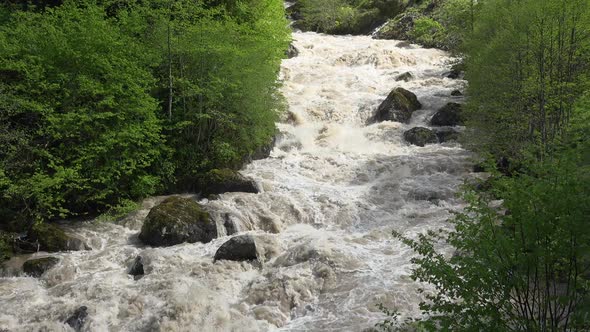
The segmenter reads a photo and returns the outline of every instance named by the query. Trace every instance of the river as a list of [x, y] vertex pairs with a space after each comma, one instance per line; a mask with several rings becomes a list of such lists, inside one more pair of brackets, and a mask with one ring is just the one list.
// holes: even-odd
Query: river
[[[454, 89], [464, 89], [466, 81], [442, 78], [452, 59], [443, 51], [410, 46], [395, 41], [375, 40], [368, 36], [336, 36], [296, 32], [293, 37], [300, 56], [282, 62], [282, 90], [290, 109], [289, 121], [278, 124], [281, 134], [271, 157], [250, 163], [241, 173], [255, 179], [263, 192], [259, 194], [229, 193], [214, 201], [200, 201], [219, 219], [231, 219], [240, 231], [255, 234], [260, 251], [261, 263], [220, 261], [213, 264], [213, 253], [230, 237], [222, 237], [207, 244], [184, 244], [166, 248], [143, 247], [137, 237], [143, 219], [160, 198], [146, 199], [141, 210], [119, 222], [89, 222], [70, 226], [70, 230], [85, 239], [92, 250], [57, 254], [61, 261], [40, 279], [11, 275], [0, 278], [0, 327], [12, 331], [68, 331], [69, 327], [62, 322], [81, 305], [87, 306], [89, 315], [83, 330], [93, 331], [362, 331], [385, 318], [376, 305], [382, 303], [404, 315], [416, 316], [421, 298], [415, 290], [420, 286], [410, 279], [412, 252], [391, 236], [392, 229], [411, 237], [428, 230], [447, 226], [446, 220], [463, 204], [455, 195], [470, 170], [470, 154], [456, 143], [434, 144], [424, 147], [410, 146], [402, 139], [403, 132], [415, 126], [425, 126], [437, 109], [460, 98], [449, 96]], [[399, 85], [415, 93], [424, 107], [415, 113], [409, 125], [391, 122], [367, 125], [367, 121], [390, 91]], [[129, 265], [139, 254], [144, 258], [146, 276], [136, 281], [127, 274]], [[414, 78], [408, 82], [395, 82], [394, 77], [409, 70]]]

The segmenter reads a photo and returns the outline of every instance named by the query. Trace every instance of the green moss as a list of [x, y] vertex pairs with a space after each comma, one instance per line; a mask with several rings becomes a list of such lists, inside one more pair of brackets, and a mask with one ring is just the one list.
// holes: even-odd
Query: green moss
[[393, 92], [393, 97], [395, 102], [395, 106], [399, 109], [406, 110], [412, 112], [417, 110], [421, 108], [421, 104], [415, 95], [409, 91], [402, 88], [396, 88]]

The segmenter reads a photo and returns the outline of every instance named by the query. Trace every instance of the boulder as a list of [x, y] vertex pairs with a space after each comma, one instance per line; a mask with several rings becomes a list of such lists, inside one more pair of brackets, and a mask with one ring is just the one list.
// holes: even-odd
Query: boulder
[[395, 77], [395, 81], [403, 81], [408, 82], [413, 79], [413, 75], [409, 72], [405, 72], [405, 73], [399, 75]]
[[296, 57], [299, 55], [299, 51], [293, 44], [289, 44], [289, 46], [287, 50], [286, 49], [286, 54], [287, 58], [291, 59], [292, 58]]
[[87, 308], [86, 306], [82, 306], [76, 310], [65, 322], [67, 324], [75, 331], [78, 332], [82, 331], [82, 329], [86, 321], [88, 315]]
[[175, 245], [186, 242], [191, 243], [199, 242], [206, 243], [217, 237], [217, 230], [216, 223], [212, 221], [208, 213], [195, 201], [177, 196], [166, 198], [162, 203], [151, 209], [142, 226], [139, 238], [142, 242], [149, 245], [158, 247]]
[[80, 239], [66, 233], [57, 225], [50, 223], [35, 223], [28, 232], [24, 233], [22, 237], [20, 237], [16, 243], [20, 250], [26, 252], [33, 252], [42, 251], [51, 252], [70, 251], [89, 250], [90, 248]]
[[457, 97], [462, 96], [463, 96], [463, 93], [459, 90], [454, 90], [451, 92], [451, 96]]
[[417, 19], [423, 16], [422, 14], [410, 11], [401, 14], [397, 16], [393, 19], [388, 22], [372, 36], [375, 39], [384, 39], [407, 40], [411, 39], [410, 33], [413, 29], [416, 19]]
[[141, 256], [137, 256], [131, 265], [129, 269], [129, 270], [128, 274], [134, 276], [136, 280], [139, 279], [145, 275], [144, 269], [143, 260]]
[[199, 181], [199, 190], [202, 196], [206, 197], [212, 194], [222, 194], [228, 192], [236, 192], [259, 193], [258, 187], [254, 181], [243, 176], [239, 172], [228, 169], [214, 169], [202, 176]]
[[422, 107], [415, 94], [407, 90], [398, 87], [391, 92], [378, 108], [376, 113], [370, 121], [371, 122], [394, 121], [404, 123], [408, 123], [411, 118], [413, 112], [421, 108]]
[[421, 127], [415, 127], [405, 132], [403, 136], [405, 140], [411, 144], [416, 145], [422, 147], [426, 145], [426, 144], [437, 143], [437, 137], [434, 131], [427, 128]]
[[43, 258], [31, 259], [26, 261], [23, 266], [23, 271], [30, 276], [35, 277], [40, 277], [47, 271], [56, 265], [59, 261], [59, 259], [55, 257], [45, 257]]
[[462, 105], [460, 104], [451, 102], [449, 103], [435, 113], [430, 122], [434, 126], [455, 126], [463, 124], [462, 111]]
[[257, 260], [257, 252], [256, 241], [252, 236], [248, 235], [240, 235], [232, 238], [228, 241], [223, 244], [217, 251], [214, 257], [214, 261], [221, 260], [244, 261], [253, 260]]
[[458, 141], [459, 139], [460, 133], [457, 131], [451, 128], [443, 128], [445, 129], [440, 129], [436, 131], [436, 135], [438, 139], [439, 142], [442, 143], [453, 141]]

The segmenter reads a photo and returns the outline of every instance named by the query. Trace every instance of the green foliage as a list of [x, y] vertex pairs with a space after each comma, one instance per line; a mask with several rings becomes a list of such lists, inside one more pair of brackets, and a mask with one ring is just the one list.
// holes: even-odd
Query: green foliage
[[443, 37], [440, 36], [444, 36], [445, 30], [443, 26], [438, 22], [428, 17], [420, 17], [414, 21], [414, 25], [413, 29], [409, 33], [410, 37], [414, 40], [420, 44], [425, 45], [436, 45], [437, 41]]
[[[470, 205], [453, 220], [454, 230], [449, 232], [431, 232], [414, 240], [395, 234], [420, 255], [414, 261], [418, 266], [413, 273], [413, 278], [433, 285], [435, 291], [426, 293], [427, 301], [420, 306], [430, 318], [419, 325], [432, 331], [581, 331], [587, 329], [590, 300], [590, 231], [587, 226], [590, 209], [590, 165], [582, 162], [581, 156], [590, 152], [587, 145], [573, 150], [565, 148], [558, 158], [544, 162], [531, 162], [530, 168], [535, 174], [497, 180], [494, 185], [508, 213], [490, 207], [490, 200], [469, 190], [464, 197]], [[451, 245], [457, 251], [451, 256], [438, 252], [441, 242]]]
[[570, 124], [577, 98], [589, 88], [590, 39], [586, 37], [590, 31], [590, 4], [584, 0], [563, 0], [543, 1], [529, 0], [516, 2], [496, 0], [489, 0], [484, 3], [475, 26], [473, 35], [466, 40], [465, 49], [467, 57], [467, 78], [470, 83], [468, 91], [470, 97], [468, 111], [469, 120], [468, 125], [472, 130], [469, 140], [472, 148], [499, 156], [506, 156], [516, 160], [530, 153], [541, 159], [548, 154]]
[[277, 74], [290, 38], [282, 2], [278, 0], [252, 1], [170, 1], [68, 0], [63, 2], [44, 2], [42, 6], [7, 3], [0, 5], [0, 197], [0, 217], [12, 225], [11, 229], [27, 229], [34, 221], [49, 220], [121, 210], [143, 197], [182, 186], [189, 179], [216, 167], [240, 167], [244, 159], [275, 134], [274, 122], [284, 106], [278, 92]]
[[399, 0], [301, 0], [299, 4], [300, 8], [300, 13], [303, 18], [298, 24], [298, 27], [307, 30], [338, 34], [360, 34], [367, 33], [381, 24], [388, 18], [396, 15], [402, 11], [407, 5], [409, 1]]

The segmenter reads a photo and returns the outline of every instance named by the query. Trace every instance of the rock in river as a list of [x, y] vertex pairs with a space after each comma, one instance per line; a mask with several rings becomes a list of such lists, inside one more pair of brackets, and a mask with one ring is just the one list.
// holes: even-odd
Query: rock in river
[[217, 251], [214, 257], [214, 261], [221, 260], [244, 261], [253, 260], [257, 260], [257, 249], [255, 240], [252, 236], [248, 235], [241, 235], [232, 238], [228, 241], [223, 244]]
[[378, 108], [376, 113], [370, 122], [394, 121], [404, 123], [408, 123], [412, 115], [412, 113], [422, 107], [415, 94], [407, 90], [398, 87], [391, 92]]
[[144, 243], [153, 246], [170, 246], [186, 242], [192, 243], [199, 242], [207, 243], [217, 237], [217, 228], [215, 222], [211, 220], [209, 215], [198, 203], [193, 200], [176, 196], [165, 199], [162, 203], [151, 210], [145, 220], [138, 238]]

